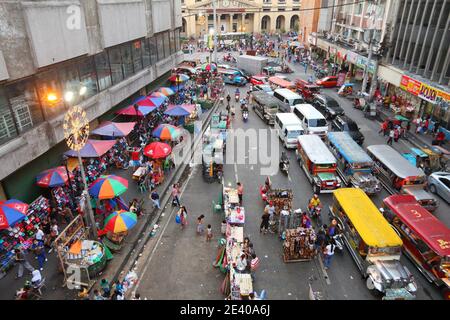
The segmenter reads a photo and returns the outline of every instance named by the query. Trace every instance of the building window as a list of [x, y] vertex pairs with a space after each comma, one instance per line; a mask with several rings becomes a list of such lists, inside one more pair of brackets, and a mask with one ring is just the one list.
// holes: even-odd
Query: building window
[[94, 61], [93, 57], [88, 57], [80, 60], [78, 64], [79, 73], [80, 81], [81, 86], [87, 87], [86, 95], [85, 93], [85, 98], [88, 98], [98, 93], [97, 81]]
[[175, 43], [175, 31], [171, 31], [169, 32], [170, 40], [170, 53], [173, 54], [176, 52]]
[[143, 68], [142, 63], [142, 51], [141, 40], [137, 40], [133, 42], [132, 41], [131, 48], [132, 46], [133, 65], [135, 73], [142, 69]]
[[176, 29], [175, 32], [175, 39], [176, 51], [178, 52], [180, 49], [180, 29]]
[[157, 47], [158, 61], [161, 61], [163, 58], [164, 60], [164, 45], [163, 34], [161, 33], [157, 35], [156, 34], [157, 43]]
[[157, 48], [156, 37], [152, 37], [148, 39], [149, 46], [150, 52], [151, 61], [154, 65], [158, 60], [157, 51]]
[[104, 51], [94, 56], [96, 70], [99, 90], [101, 91], [111, 86], [112, 83], [111, 78], [111, 73], [108, 56], [106, 52]]
[[8, 100], [1, 87], [0, 89], [0, 144], [3, 144], [13, 138], [17, 136], [17, 133], [13, 118], [8, 104]]
[[151, 55], [150, 48], [148, 44], [149, 39], [142, 39], [141, 41], [142, 53], [143, 63], [143, 67], [147, 67], [147, 66], [151, 65]]
[[34, 84], [32, 80], [25, 80], [6, 87], [6, 92], [19, 132], [20, 133], [30, 129], [36, 125], [43, 122], [43, 116], [38, 97]]
[[73, 100], [67, 101], [68, 105], [71, 103], [77, 103], [81, 100], [78, 94], [77, 94], [79, 90], [80, 86], [80, 81], [78, 73], [78, 69], [75, 63], [65, 67], [63, 67], [58, 70], [59, 80], [61, 85], [62, 93], [63, 98], [67, 92], [73, 92]]
[[163, 33], [164, 39], [164, 48], [165, 56], [163, 57], [168, 58], [166, 57], [170, 56], [170, 44], [169, 31]]
[[63, 91], [60, 86], [58, 82], [58, 75], [55, 69], [49, 71], [43, 72], [36, 75], [36, 79], [35, 81], [37, 90], [43, 111], [45, 115], [45, 120], [51, 119], [60, 114], [66, 110], [64, 104], [63, 95]]
[[125, 79], [126, 78], [132, 75], [133, 75], [134, 71], [133, 66], [133, 62], [131, 50], [131, 43], [125, 43], [120, 46], [121, 47], [122, 63], [124, 75]]
[[113, 84], [116, 84], [122, 81], [124, 78], [122, 67], [122, 60], [121, 56], [120, 47], [116, 47], [108, 49], [108, 53]]

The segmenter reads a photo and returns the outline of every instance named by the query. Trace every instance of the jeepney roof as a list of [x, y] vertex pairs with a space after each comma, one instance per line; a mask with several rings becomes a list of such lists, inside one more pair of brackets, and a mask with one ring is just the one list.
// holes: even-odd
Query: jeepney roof
[[420, 169], [415, 167], [397, 151], [391, 147], [387, 145], [372, 145], [367, 147], [367, 150], [374, 155], [378, 159], [397, 176], [402, 179], [410, 177], [424, 177], [425, 173]]
[[409, 194], [414, 196], [417, 201], [428, 200], [432, 200], [430, 199], [436, 200], [434, 196], [428, 192], [424, 190], [425, 189], [421, 186], [409, 186], [406, 188], [404, 188], [404, 191]]
[[402, 246], [402, 240], [393, 229], [364, 191], [358, 188], [343, 188], [335, 190], [333, 193], [336, 202], [338, 202], [364, 242], [369, 246], [378, 248]]
[[276, 98], [263, 91], [254, 91], [256, 92], [252, 92], [253, 98], [255, 101], [262, 105], [272, 107], [278, 107], [279, 101], [280, 100]]
[[347, 162], [351, 164], [358, 163], [365, 163], [372, 164], [373, 160], [369, 156], [363, 149], [362, 147], [355, 142], [348, 132], [329, 132], [328, 137], [329, 141], [337, 148], [339, 152], [344, 158]]
[[301, 135], [298, 137], [298, 141], [311, 162], [315, 164], [336, 164], [336, 159], [326, 146], [318, 135]]

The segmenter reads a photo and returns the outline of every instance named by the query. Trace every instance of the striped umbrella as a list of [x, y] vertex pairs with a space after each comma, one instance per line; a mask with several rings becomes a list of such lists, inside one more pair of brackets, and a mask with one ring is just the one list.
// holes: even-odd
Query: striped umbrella
[[114, 233], [119, 233], [124, 232], [129, 230], [135, 226], [137, 222], [137, 217], [135, 213], [130, 212], [122, 210], [114, 212], [105, 219], [105, 223], [104, 228], [106, 231], [110, 231]]
[[161, 92], [156, 92], [158, 91], [154, 92], [148, 97], [153, 98], [151, 97], [164, 98], [162, 99], [166, 100], [169, 98], [166, 95]]
[[58, 167], [46, 170], [40, 173], [36, 176], [36, 184], [41, 187], [51, 188], [53, 187], [62, 186], [66, 184], [68, 180], [67, 171], [65, 167], [64, 166], [60, 166]]
[[180, 133], [180, 129], [177, 127], [172, 125], [166, 124], [160, 124], [154, 129], [152, 133], [153, 137], [156, 137], [162, 140], [174, 140], [179, 137]]
[[134, 105], [129, 105], [131, 106], [126, 107], [115, 112], [117, 114], [132, 116], [144, 117], [148, 114], [158, 108], [156, 106], [150, 107], [142, 106], [138, 106], [138, 110], [135, 109]]
[[13, 226], [18, 222], [22, 220], [26, 217], [26, 213], [28, 209], [29, 205], [18, 200], [13, 199], [5, 201], [0, 201], [0, 229], [6, 229]]
[[164, 95], [168, 97], [175, 94], [175, 93], [171, 88], [167, 87], [162, 87], [158, 89], [158, 92], [160, 92], [164, 94]]
[[165, 96], [158, 97], [158, 96], [149, 95], [147, 98], [152, 101], [155, 105], [156, 107], [160, 107], [168, 98]]
[[177, 74], [170, 76], [168, 80], [171, 82], [178, 83], [182, 83], [187, 81], [191, 78], [190, 77], [184, 74]]
[[89, 188], [89, 192], [91, 196], [97, 198], [101, 200], [106, 199], [111, 199], [120, 195], [124, 193], [128, 188], [128, 181], [125, 179], [118, 176], [112, 175], [102, 175], [92, 183]]

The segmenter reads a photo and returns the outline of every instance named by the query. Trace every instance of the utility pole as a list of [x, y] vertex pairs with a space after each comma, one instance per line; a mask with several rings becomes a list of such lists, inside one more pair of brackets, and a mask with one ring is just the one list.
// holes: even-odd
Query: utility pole
[[362, 93], [365, 93], [366, 91], [367, 84], [369, 72], [369, 66], [372, 59], [373, 45], [373, 41], [374, 29], [369, 29], [369, 46], [368, 50], [369, 50], [367, 63], [365, 64], [364, 71], [364, 76], [362, 86], [362, 90], [361, 88]]
[[218, 46], [217, 39], [218, 30], [217, 25], [217, 20], [216, 5], [216, 1], [218, 0], [212, 0], [213, 10], [214, 29], [214, 61], [217, 65], [217, 44]]

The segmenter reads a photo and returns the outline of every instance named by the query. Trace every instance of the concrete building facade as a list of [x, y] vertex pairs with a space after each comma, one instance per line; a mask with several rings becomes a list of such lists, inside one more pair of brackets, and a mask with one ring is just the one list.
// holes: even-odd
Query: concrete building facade
[[314, 9], [321, 7], [321, 0], [302, 0], [301, 5], [302, 3], [302, 10], [299, 16], [299, 29], [301, 32], [300, 40], [304, 42], [304, 43], [308, 43], [308, 39], [311, 33], [318, 31], [318, 25], [320, 14], [321, 9]]
[[[214, 0], [216, 4], [217, 16], [217, 24], [219, 33], [240, 32], [253, 33], [270, 32], [285, 32], [291, 30], [299, 30], [299, 11], [301, 4], [301, 0]], [[213, 4], [211, 0], [182, 0], [182, 14], [183, 18], [182, 29], [182, 35], [186, 37], [198, 37], [207, 34], [214, 24], [213, 13]]]
[[[4, 182], [16, 181], [15, 173], [56, 147], [64, 148], [63, 118], [69, 107], [63, 96], [70, 90], [76, 97], [72, 103], [77, 104], [85, 110], [94, 127], [97, 123], [97, 119], [131, 97], [145, 93], [154, 81], [175, 67], [182, 59], [180, 48], [181, 14], [181, 0], [85, 0], [43, 1], [0, 1], [0, 164], [0, 198], [16, 195], [13, 184]], [[82, 95], [77, 93], [81, 87], [84, 91]]]

